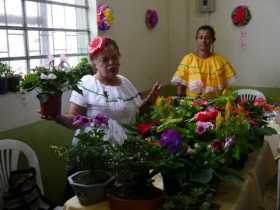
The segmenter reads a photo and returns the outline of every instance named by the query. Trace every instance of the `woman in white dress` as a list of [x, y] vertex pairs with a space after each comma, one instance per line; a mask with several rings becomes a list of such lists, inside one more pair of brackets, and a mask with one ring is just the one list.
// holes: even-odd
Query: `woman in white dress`
[[81, 79], [80, 88], [83, 94], [73, 91], [70, 100], [70, 105], [68, 115], [58, 117], [57, 121], [69, 127], [72, 127], [72, 120], [75, 115], [84, 115], [88, 117], [92, 117], [98, 114], [105, 114], [105, 115], [121, 124], [130, 124], [134, 122], [137, 114], [145, 111], [155, 100], [159, 93], [160, 87], [160, 83], [156, 82], [153, 86], [150, 92], [145, 99], [142, 100], [140, 94], [131, 82], [125, 77], [119, 74], [120, 60], [120, 53], [119, 48], [115, 41], [109, 38], [107, 38], [98, 36], [91, 41], [89, 47], [89, 58], [91, 63], [96, 69], [96, 73], [93, 75], [86, 75]]

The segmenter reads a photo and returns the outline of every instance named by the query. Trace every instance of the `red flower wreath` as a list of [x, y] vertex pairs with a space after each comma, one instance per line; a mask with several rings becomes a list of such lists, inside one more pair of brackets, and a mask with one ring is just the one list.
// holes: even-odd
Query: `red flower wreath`
[[239, 27], [240, 26], [244, 26], [248, 24], [251, 19], [251, 13], [248, 7], [244, 5], [242, 5], [237, 7], [236, 7], [233, 11], [231, 16], [233, 24]]
[[96, 37], [90, 41], [89, 47], [88, 51], [90, 59], [92, 59], [96, 54], [102, 50], [104, 46], [105, 40], [103, 37], [98, 36]]

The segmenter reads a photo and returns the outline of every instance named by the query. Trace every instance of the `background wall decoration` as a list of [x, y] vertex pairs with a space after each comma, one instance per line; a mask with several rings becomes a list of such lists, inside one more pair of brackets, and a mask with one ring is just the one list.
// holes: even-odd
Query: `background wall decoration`
[[247, 25], [250, 21], [252, 16], [251, 17], [251, 13], [248, 7], [249, 6], [243, 5], [239, 5], [241, 6], [236, 7], [233, 11], [231, 16], [233, 24], [238, 27]]
[[110, 5], [104, 4], [99, 4], [97, 8], [97, 19], [98, 29], [102, 31], [109, 30], [113, 22], [113, 16], [112, 9], [108, 6]]
[[156, 10], [150, 9], [149, 9], [146, 11], [145, 22], [148, 29], [152, 29], [155, 28], [158, 22], [159, 18]]

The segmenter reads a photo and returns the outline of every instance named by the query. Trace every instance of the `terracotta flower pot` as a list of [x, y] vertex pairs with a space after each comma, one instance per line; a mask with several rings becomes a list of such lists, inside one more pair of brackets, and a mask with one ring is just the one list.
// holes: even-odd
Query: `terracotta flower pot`
[[113, 195], [108, 195], [108, 198], [111, 210], [149, 210], [157, 210], [161, 208], [163, 204], [164, 200], [164, 196], [162, 191], [160, 190], [159, 189], [157, 195], [153, 199], [145, 200], [132, 200], [121, 198], [119, 198]]
[[41, 109], [40, 114], [41, 112], [41, 118], [47, 119], [55, 117], [61, 113], [61, 100], [62, 94], [52, 95], [42, 93], [37, 96], [40, 102]]

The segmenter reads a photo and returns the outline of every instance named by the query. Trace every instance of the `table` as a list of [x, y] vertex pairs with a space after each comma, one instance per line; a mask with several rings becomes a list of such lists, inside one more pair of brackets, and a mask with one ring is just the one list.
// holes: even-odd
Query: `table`
[[[217, 193], [213, 201], [219, 205], [221, 210], [247, 210], [251, 209], [258, 210], [263, 210], [263, 199], [265, 188], [266, 182], [272, 177], [276, 175], [276, 161], [279, 155], [277, 151], [277, 148], [280, 141], [280, 137], [277, 135], [273, 135], [275, 136], [266, 137], [263, 146], [259, 151], [249, 154], [249, 158], [245, 165], [244, 169], [241, 171], [241, 175], [244, 179], [244, 182], [223, 182], [218, 186]], [[76, 196], [67, 201], [64, 205], [64, 210], [110, 210], [108, 203], [104, 202], [93, 205], [86, 206], [82, 206], [79, 202]]]

